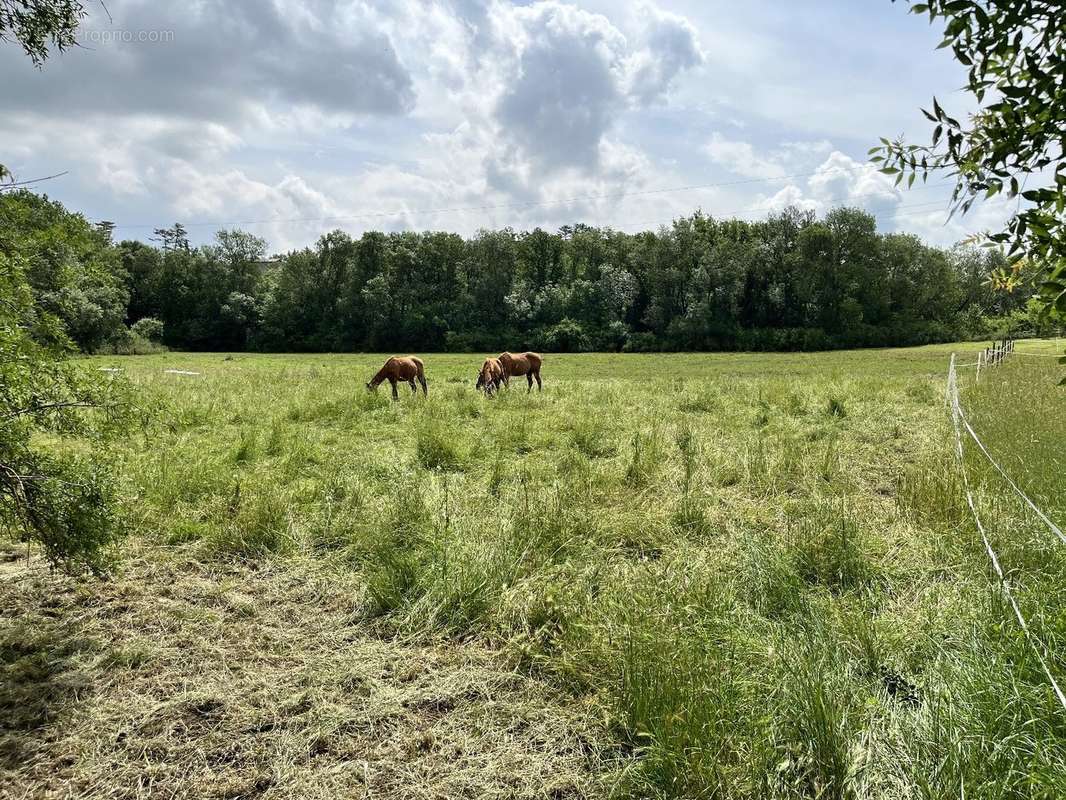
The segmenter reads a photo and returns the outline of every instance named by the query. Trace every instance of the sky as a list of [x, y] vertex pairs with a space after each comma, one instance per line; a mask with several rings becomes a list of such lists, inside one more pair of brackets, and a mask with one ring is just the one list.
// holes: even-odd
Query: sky
[[0, 42], [0, 159], [20, 181], [66, 171], [37, 188], [91, 219], [114, 221], [117, 238], [150, 238], [154, 229], [182, 221], [195, 244], [210, 242], [219, 228], [240, 227], [265, 238], [272, 253], [307, 246], [329, 230], [447, 230], [469, 235], [482, 228], [554, 229], [579, 222], [632, 232], [653, 228], [694, 212], [755, 220], [790, 205], [822, 213], [838, 205], [860, 206], [876, 216], [880, 230], [909, 232], [944, 247], [1003, 221], [1009, 206], [1000, 197], [948, 222], [949, 185], [938, 180], [903, 191], [869, 165], [867, 151], [883, 136], [927, 140], [931, 126], [918, 110], [935, 96], [956, 116], [970, 109], [962, 68], [938, 45], [940, 30], [891, 0], [814, 0], [802, 3], [699, 0], [587, 0], [510, 3], [497, 0], [197, 0], [187, 3], [87, 0], [79, 47], [53, 55], [39, 71], [16, 45]]

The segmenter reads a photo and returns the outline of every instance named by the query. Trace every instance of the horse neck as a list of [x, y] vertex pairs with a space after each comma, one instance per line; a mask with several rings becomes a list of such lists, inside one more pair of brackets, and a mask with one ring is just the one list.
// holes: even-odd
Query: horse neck
[[371, 380], [370, 383], [371, 386], [376, 387], [382, 383], [387, 377], [387, 371], [386, 367], [382, 367], [375, 375]]

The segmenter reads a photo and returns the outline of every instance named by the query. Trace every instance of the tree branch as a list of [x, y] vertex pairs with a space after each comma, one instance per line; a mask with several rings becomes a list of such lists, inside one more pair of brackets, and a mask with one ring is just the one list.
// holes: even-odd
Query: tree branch
[[21, 409], [17, 409], [0, 417], [0, 419], [10, 419], [25, 415], [47, 410], [55, 410], [65, 408], [95, 408], [100, 406], [96, 403], [80, 401], [71, 401], [67, 402], [57, 402], [41, 404], [35, 406], [31, 408]]

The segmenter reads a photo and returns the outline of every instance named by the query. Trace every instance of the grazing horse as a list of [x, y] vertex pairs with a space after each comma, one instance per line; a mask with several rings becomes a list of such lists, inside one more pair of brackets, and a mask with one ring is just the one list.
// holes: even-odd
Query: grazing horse
[[398, 401], [397, 384], [400, 380], [408, 383], [413, 393], [417, 393], [416, 379], [422, 388], [424, 395], [428, 396], [427, 382], [424, 373], [424, 366], [421, 359], [413, 356], [400, 357], [394, 356], [388, 359], [384, 365], [366, 385], [368, 390], [375, 391], [378, 385], [387, 380], [391, 386], [393, 399]]
[[479, 390], [484, 389], [486, 395], [490, 395], [499, 388], [500, 384], [504, 381], [504, 371], [499, 358], [488, 357], [484, 361], [478, 376], [475, 388]]
[[525, 375], [528, 383], [527, 393], [531, 391], [534, 379], [536, 380], [538, 391], [542, 390], [540, 371], [543, 360], [542, 356], [533, 352], [514, 354], [506, 351], [499, 356], [499, 361], [503, 369], [503, 382], [509, 388], [509, 377]]

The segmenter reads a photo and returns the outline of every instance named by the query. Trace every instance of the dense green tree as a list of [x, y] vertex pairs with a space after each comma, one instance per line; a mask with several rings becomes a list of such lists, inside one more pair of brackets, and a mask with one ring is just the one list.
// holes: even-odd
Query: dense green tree
[[215, 244], [197, 248], [187, 247], [170, 233], [159, 249], [138, 242], [124, 241], [116, 248], [129, 288], [129, 303], [125, 319], [131, 324], [144, 317], [157, 317], [163, 324], [165, 343], [171, 346], [199, 349], [244, 349], [260, 328], [266, 244], [262, 239], [241, 231], [222, 230], [217, 233]]
[[12, 194], [0, 206], [0, 228], [24, 251], [44, 254], [28, 262], [37, 306], [58, 317], [84, 350], [98, 346], [108, 329], [117, 329], [115, 349], [129, 350], [130, 326], [145, 318], [159, 320], [164, 344], [178, 349], [336, 351], [498, 350], [527, 348], [580, 350], [793, 349], [915, 344], [1033, 327], [1024, 292], [1002, 293], [989, 285], [986, 276], [1007, 263], [1000, 251], [965, 246], [944, 252], [903, 234], [878, 234], [873, 217], [857, 209], [837, 208], [818, 220], [812, 213], [789, 210], [758, 221], [717, 220], [698, 213], [656, 230], [632, 234], [580, 225], [549, 232], [481, 231], [470, 239], [446, 232], [365, 233], [357, 240], [340, 230], [327, 233], [313, 246], [267, 260], [264, 241], [242, 231], [221, 231], [211, 245], [186, 248], [179, 224], [156, 247], [130, 241], [111, 246], [108, 235], [52, 203], [25, 192]]
[[113, 487], [97, 448], [84, 456], [42, 445], [41, 433], [53, 436], [75, 433], [83, 437], [101, 437], [125, 408], [121, 382], [74, 366], [63, 357], [75, 347], [66, 334], [63, 320], [46, 308], [27, 277], [33, 254], [19, 253], [4, 231], [0, 231], [0, 528], [41, 545], [50, 561], [71, 568], [105, 569], [108, 547], [122, 531], [112, 503]]
[[[112, 481], [96, 447], [85, 456], [44, 446], [41, 434], [99, 436], [122, 417], [124, 383], [76, 368], [63, 358], [75, 345], [67, 335], [70, 328], [84, 347], [94, 347], [115, 325], [114, 311], [125, 308], [126, 298], [108, 228], [88, 226], [84, 219], [43, 198], [21, 190], [0, 194], [0, 528], [41, 544], [53, 564], [101, 571], [107, 564], [107, 547], [122, 531], [114, 506]], [[0, 41], [16, 40], [39, 67], [47, 57], [49, 43], [61, 49], [71, 46], [83, 11], [77, 0], [0, 0]], [[0, 165], [0, 182], [9, 174]], [[89, 408], [98, 411], [97, 417], [86, 416]]]
[[978, 198], [1004, 193], [1024, 200], [1003, 231], [989, 234], [991, 242], [1008, 244], [1015, 269], [999, 271], [995, 277], [1000, 286], [1015, 288], [1021, 277], [1023, 258], [1036, 263], [1044, 274], [1039, 289], [1046, 311], [1066, 318], [1066, 76], [1066, 27], [1062, 0], [931, 0], [911, 6], [910, 11], [944, 23], [943, 47], [950, 47], [957, 60], [968, 68], [968, 88], [979, 108], [963, 120], [951, 116], [935, 98], [930, 109], [922, 111], [934, 126], [930, 145], [919, 145], [883, 139], [874, 160], [882, 162], [884, 171], [913, 183], [917, 175], [925, 180], [930, 173], [945, 172], [955, 178], [955, 210], [965, 213]]
[[0, 194], [0, 248], [8, 257], [25, 256], [26, 277], [33, 292], [35, 303], [61, 320], [66, 331], [82, 350], [95, 351], [122, 330], [129, 297], [122, 261], [105, 232], [90, 224], [79, 214], [69, 212], [59, 203], [25, 190]]

